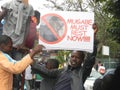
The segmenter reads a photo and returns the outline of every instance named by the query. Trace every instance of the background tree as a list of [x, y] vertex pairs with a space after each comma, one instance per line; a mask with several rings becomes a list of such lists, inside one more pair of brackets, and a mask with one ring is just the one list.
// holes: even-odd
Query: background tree
[[109, 24], [108, 32], [111, 33], [112, 37], [114, 37], [112, 38], [118, 42], [116, 43], [120, 43], [120, 12], [119, 14], [120, 10], [120, 0], [97, 0], [97, 2], [103, 2], [104, 4], [103, 9], [102, 10], [107, 14], [110, 16], [111, 16], [111, 20]]
[[61, 65], [65, 65], [64, 64], [67, 60], [68, 57], [70, 53], [70, 51], [64, 50], [60, 51], [62, 50], [59, 50], [56, 57], [59, 61]]

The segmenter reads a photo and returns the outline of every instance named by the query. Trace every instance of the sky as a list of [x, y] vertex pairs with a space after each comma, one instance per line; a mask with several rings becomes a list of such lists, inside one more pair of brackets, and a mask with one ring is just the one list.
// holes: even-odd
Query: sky
[[[47, 10], [45, 9], [49, 10], [44, 6], [44, 4], [48, 4], [48, 2], [45, 0], [44, 1], [40, 0], [29, 0], [29, 4], [31, 4], [35, 10]], [[0, 0], [0, 8], [1, 6], [1, 5], [5, 3], [5, 2], [12, 1], [10, 0]], [[65, 0], [58, 0], [58, 4], [59, 3], [63, 1]], [[50, 4], [51, 3], [49, 3], [49, 4]], [[1, 8], [0, 9], [1, 11]]]
[[[53, 5], [51, 3], [46, 1], [47, 0], [29, 0], [29, 4], [31, 4], [33, 6], [34, 10], [42, 11], [46, 10], [54, 10], [49, 7], [47, 8], [43, 5], [46, 4]], [[12, 1], [10, 0], [0, 0], [0, 8], [1, 6], [1, 5], [5, 3], [5, 2]], [[64, 2], [64, 0], [54, 0], [52, 1], [56, 1], [58, 5], [61, 5], [62, 2]], [[88, 2], [86, 1], [88, 0], [84, 0], [84, 3]], [[1, 8], [0, 9], [1, 12]], [[50, 9], [48, 9], [48, 8], [49, 8]]]
[[31, 4], [35, 10], [44, 9], [45, 9], [44, 5], [42, 5], [48, 2], [45, 0], [44, 1], [38, 0], [29, 0], [29, 4]]
[[[46, 8], [42, 5], [48, 2], [44, 0], [45, 1], [37, 0], [29, 0], [29, 4], [31, 4], [35, 10], [41, 9], [45, 9]], [[0, 8], [1, 6], [1, 5], [7, 2], [12, 1], [10, 0], [0, 0]], [[1, 11], [1, 7], [0, 9]]]
[[[0, 8], [1, 6], [1, 5], [5, 3], [6, 2], [11, 1], [9, 0], [0, 0]], [[1, 8], [0, 9], [1, 11]]]

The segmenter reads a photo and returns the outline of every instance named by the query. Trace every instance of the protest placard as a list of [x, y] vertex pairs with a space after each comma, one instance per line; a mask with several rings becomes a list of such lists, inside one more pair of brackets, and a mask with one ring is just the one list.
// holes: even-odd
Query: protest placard
[[39, 43], [44, 45], [47, 48], [45, 49], [56, 50], [78, 50], [91, 52], [93, 51], [94, 33], [92, 27], [93, 22], [94, 24], [94, 13], [92, 12], [82, 12], [64, 11], [49, 11], [45, 12], [41, 12], [41, 21], [39, 31]]

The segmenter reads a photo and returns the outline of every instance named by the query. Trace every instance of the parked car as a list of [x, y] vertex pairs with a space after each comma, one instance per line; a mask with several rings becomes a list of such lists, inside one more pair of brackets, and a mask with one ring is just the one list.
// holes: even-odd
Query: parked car
[[93, 85], [95, 81], [97, 78], [101, 78], [102, 76], [100, 73], [93, 68], [92, 69], [91, 74], [90, 75], [87, 79], [84, 84], [85, 90], [93, 90]]
[[115, 70], [115, 68], [110, 68], [108, 69], [107, 69], [104, 75], [103, 76], [103, 77], [108, 74], [114, 74]]

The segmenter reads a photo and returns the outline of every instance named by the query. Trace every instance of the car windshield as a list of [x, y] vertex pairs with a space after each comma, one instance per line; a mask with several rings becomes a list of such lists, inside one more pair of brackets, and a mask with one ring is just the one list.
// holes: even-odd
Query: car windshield
[[108, 74], [114, 74], [115, 70], [115, 68], [109, 68], [111, 69], [107, 69], [104, 75], [103, 76], [103, 77]]

